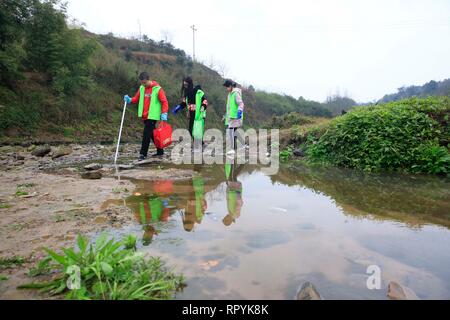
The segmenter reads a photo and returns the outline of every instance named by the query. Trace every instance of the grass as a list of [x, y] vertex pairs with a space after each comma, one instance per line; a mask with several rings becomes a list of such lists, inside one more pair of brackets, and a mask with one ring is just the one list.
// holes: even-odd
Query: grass
[[0, 203], [0, 209], [7, 209], [12, 207], [10, 204], [6, 203]]
[[26, 184], [21, 184], [17, 186], [17, 189], [26, 188], [31, 188], [37, 186], [37, 184], [33, 183], [24, 183]]
[[20, 197], [20, 196], [24, 196], [28, 195], [28, 192], [21, 190], [17, 190], [15, 194], [15, 196]]
[[112, 192], [116, 194], [124, 192], [128, 192], [130, 191], [126, 188], [121, 188], [117, 187], [119, 188], [114, 188], [113, 187]]
[[20, 231], [24, 229], [28, 225], [19, 223], [15, 223], [10, 225], [10, 228], [15, 231]]
[[12, 269], [18, 267], [22, 265], [26, 262], [26, 259], [22, 257], [18, 256], [13, 256], [15, 257], [1, 258], [0, 259], [0, 270]]
[[49, 249], [45, 249], [49, 255], [39, 262], [36, 267], [31, 269], [29, 275], [33, 277], [45, 275], [51, 276], [51, 280], [44, 282], [34, 282], [19, 287], [19, 289], [37, 289], [41, 292], [53, 295], [65, 295], [66, 299], [85, 300], [148, 300], [171, 299], [175, 293], [183, 287], [183, 276], [174, 274], [166, 269], [159, 258], [146, 258], [136, 251], [136, 240], [135, 236], [129, 236], [119, 241], [109, 239], [107, 235], [103, 234], [95, 242], [90, 244], [87, 238], [79, 235], [77, 239], [77, 250], [70, 248], [63, 248], [59, 254]]

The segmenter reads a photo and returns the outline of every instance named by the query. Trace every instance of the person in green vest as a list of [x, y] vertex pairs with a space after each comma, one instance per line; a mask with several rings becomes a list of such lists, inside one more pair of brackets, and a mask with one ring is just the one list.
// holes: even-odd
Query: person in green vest
[[224, 117], [227, 134], [227, 136], [230, 140], [231, 144], [231, 148], [226, 154], [234, 154], [236, 146], [236, 139], [239, 139], [240, 143], [245, 147], [245, 142], [244, 138], [240, 135], [237, 129], [243, 127], [244, 109], [244, 103], [242, 97], [242, 91], [233, 80], [227, 79], [223, 85], [226, 89], [228, 93], [226, 108], [226, 113]]
[[[140, 154], [138, 160], [143, 160], [147, 158], [150, 141], [154, 141], [153, 135], [153, 131], [156, 127], [158, 121], [168, 121], [168, 102], [164, 91], [156, 81], [152, 80], [147, 72], [142, 72], [139, 77], [140, 83], [141, 84], [139, 89], [133, 98], [132, 98], [127, 95], [124, 96], [124, 101], [129, 104], [138, 104], [138, 116], [144, 121], [144, 129]], [[163, 149], [157, 149], [157, 153], [151, 156], [162, 156], [164, 153]]]
[[137, 209], [135, 215], [138, 221], [143, 227], [144, 232], [143, 239], [143, 243], [145, 246], [150, 244], [154, 235], [158, 233], [152, 225], [161, 221], [167, 221], [169, 216], [168, 201], [162, 199], [156, 195], [153, 195], [148, 198], [148, 201], [141, 200]]
[[192, 180], [193, 191], [188, 200], [183, 219], [183, 224], [185, 231], [189, 232], [193, 230], [196, 223], [200, 224], [203, 218], [205, 212], [207, 208], [207, 203], [205, 199], [205, 194], [204, 181], [202, 177], [196, 176]]
[[[204, 124], [206, 116], [206, 110], [208, 106], [208, 102], [205, 94], [200, 85], [194, 86], [192, 78], [188, 76], [188, 77], [183, 78], [183, 81], [181, 91], [181, 103], [174, 108], [172, 112], [175, 114], [181, 110], [187, 107], [187, 112], [189, 119], [189, 131], [193, 139], [194, 137], [194, 125], [196, 121], [201, 122], [203, 127], [201, 131], [204, 131]], [[203, 132], [200, 133], [194, 138], [203, 138]]]
[[227, 184], [226, 193], [228, 214], [224, 217], [222, 221], [225, 226], [229, 226], [239, 218], [240, 216], [243, 203], [242, 194], [242, 183], [236, 179], [238, 175], [243, 166], [237, 166], [234, 164], [225, 164], [226, 186]]

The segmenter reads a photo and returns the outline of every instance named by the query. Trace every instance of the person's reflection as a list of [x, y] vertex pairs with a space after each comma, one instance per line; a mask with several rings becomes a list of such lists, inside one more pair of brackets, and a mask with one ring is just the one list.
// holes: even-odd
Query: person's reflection
[[204, 182], [203, 177], [197, 176], [192, 179], [192, 192], [189, 196], [183, 218], [183, 226], [186, 232], [190, 232], [193, 230], [196, 223], [200, 224], [203, 218], [203, 216], [207, 208], [207, 203], [205, 199], [205, 193]]
[[153, 195], [148, 198], [148, 202], [142, 199], [139, 203], [139, 210], [135, 214], [138, 221], [143, 227], [144, 233], [143, 238], [143, 242], [144, 246], [149, 245], [152, 241], [154, 235], [157, 235], [157, 230], [151, 225], [161, 221], [168, 221], [170, 214], [170, 210], [168, 207], [168, 200], [162, 200], [158, 195]]
[[241, 165], [237, 166], [236, 164], [225, 164], [226, 186], [227, 184], [226, 193], [228, 214], [224, 217], [222, 221], [225, 226], [229, 226], [239, 218], [241, 213], [241, 209], [243, 204], [242, 195], [242, 183], [237, 180], [238, 175], [243, 166]]

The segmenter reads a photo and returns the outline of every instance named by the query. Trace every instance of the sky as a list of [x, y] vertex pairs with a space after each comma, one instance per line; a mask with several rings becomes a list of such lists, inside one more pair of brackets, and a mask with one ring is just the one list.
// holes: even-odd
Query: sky
[[450, 0], [299, 0], [295, 1], [277, 0], [224, 0], [196, 1], [164, 0], [153, 1], [145, 0], [116, 1], [112, 0], [68, 0], [68, 15], [84, 25], [87, 30], [102, 34], [112, 32], [115, 36], [134, 37], [144, 34], [157, 41], [164, 39], [193, 56], [193, 33], [190, 26], [196, 24], [195, 49], [196, 60], [212, 66], [240, 84], [253, 86], [258, 89], [324, 102], [329, 94], [346, 94], [358, 102], [374, 101], [402, 86], [421, 85], [431, 80], [439, 81], [450, 78]]

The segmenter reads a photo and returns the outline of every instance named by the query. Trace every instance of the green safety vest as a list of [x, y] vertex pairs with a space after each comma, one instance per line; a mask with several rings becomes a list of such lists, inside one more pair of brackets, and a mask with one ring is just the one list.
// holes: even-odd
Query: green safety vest
[[[199, 120], [205, 118], [206, 116], [206, 111], [205, 109], [202, 113], [201, 109], [202, 99], [205, 94], [201, 89], [197, 90], [197, 91], [195, 99], [196, 99], [195, 103], [196, 105], [195, 116], [195, 120]], [[189, 104], [188, 99], [186, 96], [186, 102], [187, 106]]]
[[237, 212], [237, 203], [238, 193], [241, 194], [242, 192], [242, 187], [238, 189], [234, 189], [228, 188], [227, 191], [227, 205], [229, 213], [234, 217], [232, 218], [236, 218]]
[[195, 195], [196, 209], [196, 216], [198, 221], [202, 221], [201, 220], [203, 216], [203, 211], [202, 211], [204, 195], [204, 183], [203, 179], [199, 177], [195, 177], [194, 179], [193, 177], [193, 187]]
[[[229, 93], [229, 95], [227, 109], [227, 115], [225, 121], [225, 125], [228, 125], [228, 118], [233, 119], [237, 119], [238, 111], [238, 107], [239, 107], [236, 101], [236, 96], [237, 92], [236, 92]], [[243, 114], [242, 116], [242, 121], [243, 119]]]
[[[149, 109], [148, 116], [146, 120], [150, 119], [159, 121], [161, 116], [161, 111], [162, 107], [158, 97], [159, 90], [162, 88], [158, 86], [154, 86], [156, 87], [153, 87]], [[144, 108], [145, 88], [145, 86], [141, 86], [140, 89], [140, 97], [138, 109], [138, 116], [142, 118]]]
[[163, 209], [163, 207], [162, 200], [158, 198], [150, 198], [148, 202], [150, 210], [151, 216], [151, 221], [147, 221], [147, 220], [144, 203], [142, 201], [140, 204], [140, 212], [141, 224], [145, 225], [151, 223], [151, 222], [155, 223], [160, 221]]

